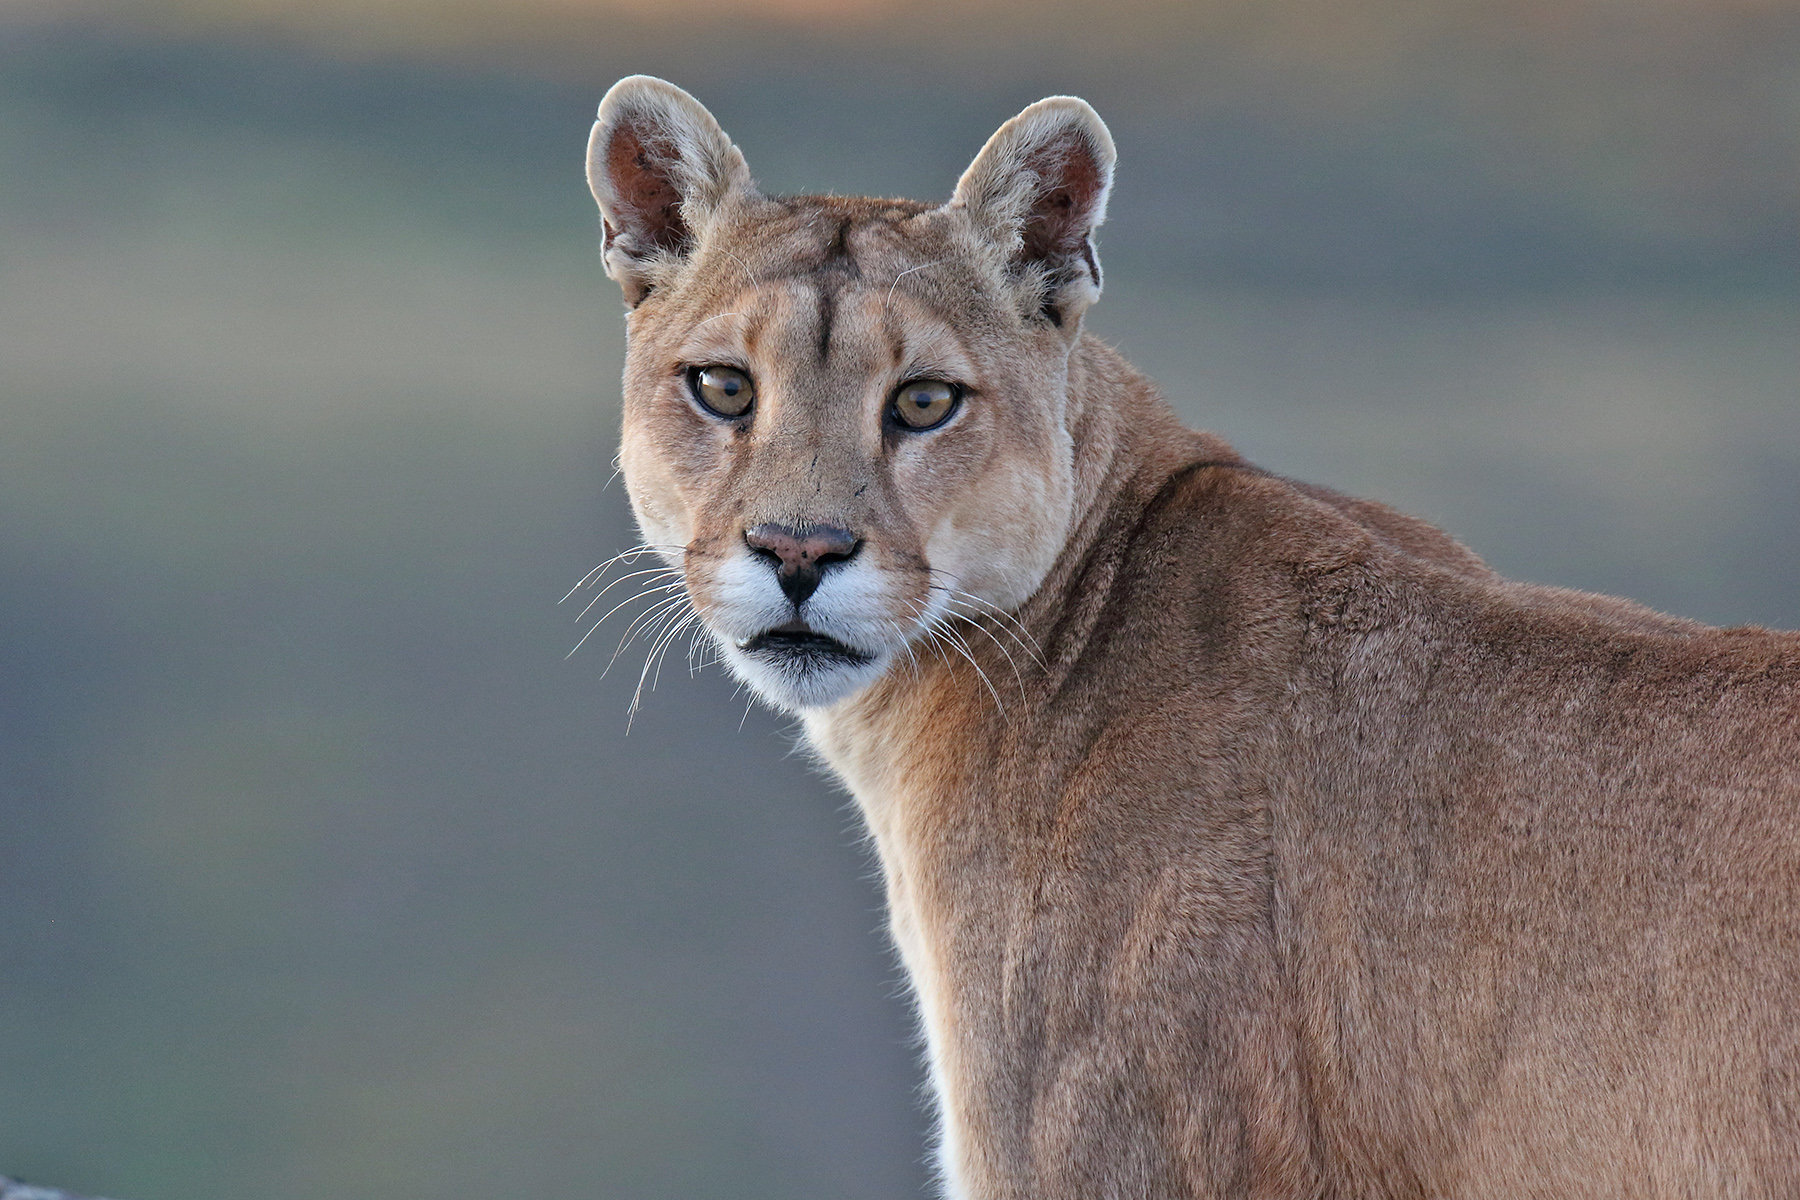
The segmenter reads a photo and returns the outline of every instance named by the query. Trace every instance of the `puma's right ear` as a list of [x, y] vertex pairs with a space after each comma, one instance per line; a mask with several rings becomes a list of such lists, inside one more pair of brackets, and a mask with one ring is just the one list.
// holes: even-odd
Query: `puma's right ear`
[[753, 192], [754, 186], [742, 153], [733, 145], [709, 112], [688, 93], [660, 79], [639, 74], [617, 82], [604, 97], [590, 138], [587, 160], [588, 180], [603, 217], [605, 270], [622, 288], [628, 305], [634, 307], [693, 251], [713, 217], [733, 192]]
[[1026, 288], [1030, 303], [1044, 319], [1072, 330], [1084, 310], [1100, 295], [1101, 274], [1090, 236], [1103, 219], [1116, 156], [1112, 137], [1094, 110], [1078, 97], [1059, 96], [1037, 101], [1001, 127], [989, 140], [960, 179], [949, 207], [967, 211], [979, 235]]

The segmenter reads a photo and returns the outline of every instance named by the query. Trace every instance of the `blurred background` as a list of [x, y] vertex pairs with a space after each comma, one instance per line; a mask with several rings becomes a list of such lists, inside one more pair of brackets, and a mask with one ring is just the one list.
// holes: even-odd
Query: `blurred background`
[[990, 131], [1040, 95], [1082, 93], [1111, 124], [1121, 155], [1094, 327], [1155, 376], [1180, 410], [1273, 469], [1389, 501], [1443, 524], [1509, 575], [1614, 592], [1715, 622], [1800, 625], [1800, 6], [1797, 0], [1230, 0], [944, 4], [843, 0], [0, 0], [0, 1171], [129, 1200], [921, 1197], [927, 1174], [910, 1024], [853, 812], [791, 749], [794, 733], [712, 673], [666, 670], [626, 733], [641, 648], [602, 675], [622, 622], [564, 659], [586, 628], [558, 597], [634, 537], [613, 470], [622, 343], [617, 290], [602, 276], [582, 150], [601, 91], [623, 73], [663, 74], [710, 105], [768, 190], [943, 196]]

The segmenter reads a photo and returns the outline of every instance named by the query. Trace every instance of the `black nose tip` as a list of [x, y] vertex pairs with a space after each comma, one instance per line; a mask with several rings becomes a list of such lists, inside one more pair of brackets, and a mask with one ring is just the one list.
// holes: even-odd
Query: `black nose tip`
[[818, 589], [825, 568], [851, 560], [861, 548], [861, 541], [848, 531], [831, 526], [814, 526], [798, 529], [776, 524], [763, 524], [746, 531], [744, 539], [754, 552], [770, 561], [776, 568], [778, 585], [797, 609]]

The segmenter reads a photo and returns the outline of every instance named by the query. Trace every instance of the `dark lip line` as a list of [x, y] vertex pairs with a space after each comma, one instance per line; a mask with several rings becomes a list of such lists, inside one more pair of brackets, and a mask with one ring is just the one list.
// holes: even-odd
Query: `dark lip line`
[[873, 661], [873, 657], [855, 649], [836, 639], [811, 629], [798, 621], [764, 631], [738, 644], [738, 648], [745, 653], [756, 654], [776, 653], [786, 657], [806, 656], [834, 658], [857, 664]]

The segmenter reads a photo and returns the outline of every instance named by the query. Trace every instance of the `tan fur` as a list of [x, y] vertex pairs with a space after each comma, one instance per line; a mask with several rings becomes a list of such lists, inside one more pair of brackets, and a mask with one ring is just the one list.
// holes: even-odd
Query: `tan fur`
[[[943, 208], [868, 199], [763, 197], [705, 110], [668, 84], [636, 77], [608, 94], [589, 159], [608, 232], [608, 267], [631, 301], [623, 463], [644, 536], [683, 571], [692, 601], [724, 649], [796, 612], [876, 665], [817, 678], [732, 660], [768, 699], [801, 712], [810, 743], [858, 798], [886, 875], [893, 933], [917, 993], [939, 1103], [947, 1194], [983, 1200], [1214, 1197], [1774, 1197], [1800, 1194], [1800, 638], [1758, 629], [1714, 630], [1610, 598], [1506, 582], [1440, 531], [1389, 509], [1259, 472], [1214, 437], [1181, 428], [1151, 385], [1079, 325], [1100, 284], [1088, 237], [1104, 210], [1112, 142], [1080, 101], [1048, 100], [1001, 130]], [[761, 522], [852, 530], [863, 547], [790, 612], [744, 539]], [[898, 434], [881, 422], [892, 389], [919, 375], [965, 383], [964, 407], [941, 430]], [[687, 393], [684, 369], [722, 362], [757, 381], [754, 416], [736, 426], [704, 413]]]

